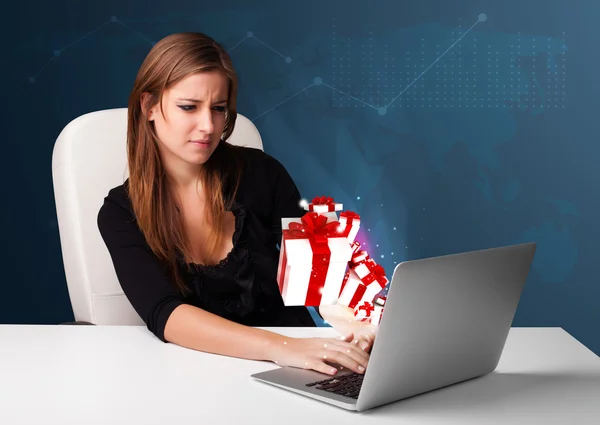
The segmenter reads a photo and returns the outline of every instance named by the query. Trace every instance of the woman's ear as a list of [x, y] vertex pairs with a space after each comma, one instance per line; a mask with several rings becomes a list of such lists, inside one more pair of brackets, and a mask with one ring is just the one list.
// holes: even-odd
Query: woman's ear
[[143, 115], [146, 116], [149, 121], [153, 121], [154, 119], [154, 109], [151, 105], [151, 101], [152, 97], [149, 93], [145, 92], [141, 94], [140, 101], [140, 105], [142, 112]]

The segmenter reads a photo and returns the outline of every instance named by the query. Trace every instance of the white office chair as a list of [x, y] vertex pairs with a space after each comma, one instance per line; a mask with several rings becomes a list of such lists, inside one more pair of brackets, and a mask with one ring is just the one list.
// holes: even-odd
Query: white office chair
[[[118, 281], [111, 258], [97, 227], [97, 215], [109, 190], [123, 183], [128, 176], [126, 145], [127, 108], [119, 108], [88, 113], [73, 120], [62, 130], [55, 143], [52, 159], [52, 171], [60, 241], [69, 296], [76, 321], [102, 325], [143, 325], [143, 321], [135, 311], [124, 294]], [[261, 137], [256, 127], [248, 118], [238, 114], [234, 130], [228, 141], [232, 144], [264, 149]]]

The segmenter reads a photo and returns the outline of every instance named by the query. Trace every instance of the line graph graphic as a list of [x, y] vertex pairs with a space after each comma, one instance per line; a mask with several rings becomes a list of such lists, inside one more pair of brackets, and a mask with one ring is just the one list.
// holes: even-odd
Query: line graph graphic
[[54, 50], [52, 55], [46, 63], [35, 73], [28, 77], [29, 82], [33, 84], [37, 81], [37, 79], [48, 66], [51, 63], [59, 57], [66, 51], [86, 39], [106, 26], [110, 24], [117, 24], [125, 28], [139, 37], [153, 45], [156, 43], [129, 26], [115, 16], [111, 16], [110, 19], [104, 22], [94, 29], [63, 47]]
[[258, 115], [250, 120], [254, 122], [254, 121], [270, 112], [283, 104], [314, 86], [318, 86], [322, 85], [332, 90], [348, 97], [368, 107], [378, 111], [379, 115], [384, 115], [387, 113], [387, 109], [424, 75], [430, 69], [441, 59], [458, 43], [479, 24], [487, 20], [487, 15], [484, 13], [480, 13], [475, 23], [473, 24], [464, 32], [441, 54], [423, 71], [397, 95], [387, 104], [378, 106], [367, 102], [359, 98], [337, 88], [324, 82], [321, 77], [315, 77], [313, 83], [290, 96], [281, 102]]
[[[420, 60], [406, 50], [405, 65], [394, 70], [394, 56], [389, 63], [384, 61], [379, 72], [370, 71], [372, 80], [378, 80], [372, 86], [375, 91], [367, 92], [357, 92], [336, 79], [334, 71], [333, 81], [326, 81], [318, 76], [295, 92], [256, 115], [252, 121], [259, 119], [316, 86], [322, 86], [348, 100], [346, 107], [365, 106], [383, 116], [402, 97], [403, 101], [400, 107], [415, 107], [419, 103], [424, 107], [472, 107], [505, 108], [509, 107], [530, 108], [539, 113], [542, 109], [564, 107], [565, 85], [565, 70], [564, 53], [566, 48], [556, 50], [557, 41], [547, 37], [547, 70], [538, 68], [536, 74], [536, 53], [536, 36], [521, 44], [520, 34], [499, 49], [512, 49], [504, 55], [514, 55], [517, 59], [510, 59], [510, 69], [503, 72], [510, 72], [510, 81], [503, 81], [500, 73], [506, 65], [499, 61], [501, 51], [488, 50], [476, 55], [484, 59], [487, 69], [486, 76], [477, 80], [487, 82], [487, 89], [474, 86], [476, 71], [461, 68], [463, 54], [460, 42], [471, 33], [476, 26], [487, 21], [487, 15], [481, 12], [474, 23], [463, 30], [461, 25], [454, 29], [451, 36], [452, 42], [445, 48], [439, 44], [427, 62], [422, 49]], [[111, 16], [108, 20], [63, 46], [52, 51], [49, 59], [35, 72], [27, 75], [18, 64], [8, 60], [7, 65], [18, 75], [24, 76], [32, 84], [36, 83], [43, 72], [67, 52], [109, 25], [118, 25], [145, 42], [154, 47], [155, 41], [116, 16]], [[292, 64], [292, 58], [256, 36], [253, 31], [249, 31], [226, 50], [232, 52], [248, 41], [253, 40], [252, 46], [264, 47], [288, 64]], [[427, 74], [433, 74], [436, 86], [430, 92], [415, 89], [424, 86], [419, 82]], [[368, 68], [373, 68], [373, 55], [374, 47], [372, 33], [368, 41], [364, 42], [368, 50]], [[468, 42], [474, 47], [471, 55], [475, 55], [477, 36]], [[560, 64], [549, 54], [562, 54]], [[380, 90], [390, 90], [389, 95], [381, 98]], [[450, 63], [439, 64], [446, 57], [451, 57]], [[382, 44], [386, 61], [388, 45]], [[390, 67], [390, 83], [387, 83], [388, 63]], [[424, 49], [425, 38], [421, 38], [421, 48]], [[518, 67], [521, 62], [530, 68]], [[565, 45], [565, 32], [561, 42]], [[411, 69], [421, 67], [412, 74]], [[541, 54], [537, 59], [546, 60]], [[342, 80], [348, 81], [348, 73]], [[363, 81], [366, 70], [362, 69]], [[521, 48], [525, 49], [521, 57]]]
[[[117, 24], [121, 26], [153, 46], [157, 43], [156, 42], [137, 31], [115, 16], [111, 16], [110, 19], [104, 22], [92, 30], [80, 37], [61, 48], [55, 49], [50, 57], [39, 70], [28, 77], [29, 82], [33, 84], [48, 66], [65, 52], [72, 47], [83, 41], [106, 26], [112, 24]], [[288, 64], [292, 62], [292, 58], [284, 55], [274, 48], [262, 40], [256, 37], [252, 31], [248, 31], [245, 37], [244, 37], [233, 46], [226, 51], [230, 52], [248, 39], [253, 39], [255, 40], [282, 58]]]
[[290, 56], [285, 56], [281, 53], [268, 44], [261, 40], [256, 37], [252, 31], [248, 31], [247, 35], [243, 38], [240, 41], [226, 51], [230, 52], [238, 46], [243, 42], [249, 39], [254, 39], [285, 60], [285, 62], [289, 64], [292, 60]]
[[478, 17], [477, 21], [469, 28], [455, 41], [439, 56], [418, 76], [409, 84], [395, 97], [383, 108], [388, 108], [401, 96], [417, 81], [432, 67], [449, 51], [469, 33], [473, 28], [481, 22], [485, 22], [487, 19], [487, 15], [482, 13]]
[[[413, 93], [410, 97], [407, 93], [411, 88], [420, 87], [419, 81], [422, 80], [424, 75], [433, 73], [432, 68], [437, 67], [434, 78], [446, 87], [446, 65], [448, 68], [448, 80], [458, 81], [458, 85], [456, 82], [448, 83], [453, 88], [470, 87], [469, 82], [469, 77], [476, 71], [463, 70], [461, 78], [460, 62], [456, 65], [459, 69], [456, 72], [458, 75], [457, 79], [450, 78], [450, 74], [455, 75], [453, 71], [449, 71], [455, 67], [454, 64], [443, 65], [444, 73], [439, 62], [446, 57], [452, 56], [452, 61], [461, 60], [461, 50], [454, 48], [471, 33], [476, 26], [487, 21], [488, 17], [485, 13], [480, 13], [474, 23], [462, 30], [462, 25], [454, 29], [451, 36], [452, 42], [445, 48], [437, 44], [439, 50], [435, 53], [435, 57], [429, 58], [430, 64], [423, 62], [426, 56], [421, 56], [420, 70], [410, 76], [410, 68], [419, 66], [409, 59], [415, 59], [406, 49], [406, 65], [404, 86], [402, 86], [402, 78], [398, 79], [396, 77], [394, 83], [400, 82], [385, 99], [373, 98], [369, 99], [365, 98], [366, 92], [355, 93], [348, 87], [340, 87], [336, 81], [325, 81], [322, 77], [318, 76], [314, 77], [312, 82], [308, 81], [306, 85], [275, 104], [267, 108], [252, 118], [252, 121], [259, 120], [271, 112], [317, 86], [322, 86], [352, 101], [356, 102], [355, 107], [361, 105], [374, 110], [381, 116], [386, 115], [389, 109], [401, 98], [406, 94], [407, 99], [403, 102], [401, 106], [410, 106], [405, 103], [412, 100], [411, 104], [419, 103], [419, 97], [421, 98], [421, 103], [430, 103], [421, 106], [428, 107], [432, 107], [431, 103], [437, 101], [446, 101], [446, 96], [449, 103], [443, 107], [459, 107], [463, 106], [463, 102], [470, 100], [469, 95], [476, 93], [472, 90], [476, 87], [471, 84], [472, 89], [471, 92], [466, 91], [458, 94], [443, 92], [439, 90], [440, 85], [436, 86], [438, 90], [429, 91], [429, 99], [425, 91], [418, 96]], [[134, 28], [115, 16], [111, 16], [110, 18], [93, 29], [82, 35], [71, 42], [60, 48], [53, 50], [49, 59], [34, 73], [30, 74], [28, 81], [32, 84], [36, 82], [41, 74], [46, 70], [51, 63], [56, 61], [68, 51], [75, 46], [96, 34], [102, 29], [109, 25], [118, 25], [145, 42], [152, 46], [156, 43], [152, 38], [147, 36]], [[496, 90], [499, 96], [504, 96], [519, 107], [524, 107], [531, 103], [535, 106], [536, 104], [535, 93], [527, 93], [523, 102], [514, 101], [522, 87], [517, 84], [522, 80], [517, 78], [517, 73], [512, 69], [516, 66], [511, 65], [511, 75], [515, 75], [516, 86], [506, 84], [498, 83], [498, 52], [495, 52], [496, 57], [490, 55], [494, 52], [488, 51], [486, 56], [488, 57], [488, 74], [491, 75], [495, 65]], [[267, 49], [280, 58], [287, 64], [292, 64], [292, 58], [265, 41], [257, 37], [253, 31], [248, 31], [245, 35], [235, 42], [227, 51], [232, 52], [248, 41], [254, 40], [253, 46], [259, 45]], [[488, 103], [487, 107], [510, 107], [511, 105], [494, 103], [491, 92], [494, 87], [489, 76], [488, 93], [488, 99], [473, 98], [470, 102], [480, 101], [481, 105], [464, 104], [465, 107], [474, 107], [479, 106], [484, 107], [483, 103]], [[558, 96], [560, 93], [560, 80], [555, 77], [553, 86], [549, 86], [548, 90], [555, 95], [552, 101], [554, 107], [559, 107], [558, 102]], [[373, 43], [372, 32], [368, 42], [369, 56], [369, 62], [373, 61]], [[538, 88], [541, 97], [543, 91], [539, 81], [539, 76], [533, 72], [533, 80]], [[388, 87], [387, 83], [381, 83], [377, 82], [374, 87]], [[564, 63], [562, 66], [562, 88], [564, 91]], [[23, 75], [25, 73], [12, 64], [19, 74]], [[535, 56], [532, 56], [533, 66], [535, 69]], [[550, 49], [550, 38], [548, 38], [548, 49]], [[532, 46], [535, 50], [535, 37]], [[520, 47], [520, 39], [516, 40]], [[541, 105], [537, 108], [541, 109], [545, 105]], [[476, 43], [476, 36], [472, 43]], [[423, 47], [424, 39], [422, 39], [422, 49]], [[381, 72], [381, 74], [387, 74], [387, 72]], [[387, 78], [381, 78], [381, 80], [387, 80]], [[519, 55], [518, 49], [515, 53]], [[555, 64], [554, 68], [559, 69]], [[440, 107], [434, 104], [433, 107]], [[376, 80], [380, 81], [379, 76]], [[388, 46], [384, 46], [386, 50]]]
[[315, 85], [319, 85], [315, 83], [313, 83], [308, 85], [299, 91], [290, 96], [276, 105], [268, 109], [257, 116], [251, 119], [251, 121], [254, 121], [263, 116], [292, 99], [293, 98], [299, 95]]

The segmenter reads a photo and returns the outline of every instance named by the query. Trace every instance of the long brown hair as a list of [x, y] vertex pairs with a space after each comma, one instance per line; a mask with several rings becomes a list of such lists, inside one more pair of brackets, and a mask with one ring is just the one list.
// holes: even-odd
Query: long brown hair
[[[239, 172], [232, 196], [226, 198], [223, 192], [227, 177], [240, 169], [232, 165], [235, 147], [226, 142], [233, 130], [237, 114], [236, 108], [238, 79], [229, 56], [220, 44], [203, 33], [186, 32], [169, 35], [155, 44], [140, 67], [128, 101], [127, 149], [129, 172], [128, 194], [139, 226], [148, 244], [156, 256], [165, 263], [178, 289], [186, 293], [188, 289], [178, 269], [180, 254], [186, 263], [191, 264], [191, 250], [184, 231], [175, 199], [167, 185], [166, 171], [161, 159], [157, 137], [153, 124], [146, 117], [148, 108], [159, 103], [162, 111], [163, 92], [191, 74], [217, 70], [224, 73], [229, 81], [229, 91], [224, 131], [219, 145], [207, 162], [200, 167], [199, 178], [208, 201], [206, 212], [211, 229], [201, 263], [210, 265], [217, 263], [216, 250], [221, 244], [224, 214], [231, 205], [239, 182]], [[149, 93], [147, 105], [142, 105], [143, 93]]]

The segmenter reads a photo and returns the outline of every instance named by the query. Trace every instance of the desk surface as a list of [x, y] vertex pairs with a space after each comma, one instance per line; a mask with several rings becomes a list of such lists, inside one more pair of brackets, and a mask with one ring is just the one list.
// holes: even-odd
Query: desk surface
[[[597, 424], [600, 416], [600, 358], [560, 328], [512, 328], [497, 370], [490, 375], [360, 413], [348, 411], [253, 380], [249, 374], [278, 367], [273, 363], [232, 358], [204, 353], [160, 342], [143, 327], [0, 325], [0, 423], [14, 425], [38, 423], [67, 425], [118, 424], [256, 424], [283, 423], [287, 425], [323, 423], [374, 424], [488, 424], [503, 423], [562, 424], [566, 423]], [[333, 336], [337, 333], [331, 328], [279, 328], [272, 330], [290, 336]]]

